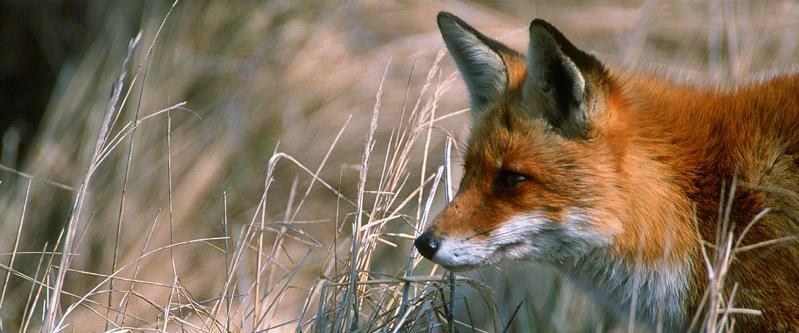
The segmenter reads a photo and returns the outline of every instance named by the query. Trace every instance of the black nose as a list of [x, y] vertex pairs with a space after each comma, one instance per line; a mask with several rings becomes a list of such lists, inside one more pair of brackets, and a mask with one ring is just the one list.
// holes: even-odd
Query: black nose
[[436, 253], [439, 247], [439, 243], [437, 239], [433, 236], [432, 232], [428, 230], [421, 235], [415, 240], [414, 245], [423, 256], [428, 259], [432, 259]]

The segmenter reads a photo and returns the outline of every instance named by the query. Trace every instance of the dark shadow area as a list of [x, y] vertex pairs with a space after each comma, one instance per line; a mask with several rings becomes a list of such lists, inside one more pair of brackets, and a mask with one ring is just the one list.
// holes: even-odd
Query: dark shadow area
[[19, 163], [30, 145], [39, 123], [45, 111], [59, 72], [66, 61], [85, 48], [92, 24], [88, 21], [90, 0], [49, 1], [45, 0], [21, 1], [0, 1], [0, 57], [0, 100], [4, 106], [0, 110], [0, 163], [9, 166], [14, 166]]

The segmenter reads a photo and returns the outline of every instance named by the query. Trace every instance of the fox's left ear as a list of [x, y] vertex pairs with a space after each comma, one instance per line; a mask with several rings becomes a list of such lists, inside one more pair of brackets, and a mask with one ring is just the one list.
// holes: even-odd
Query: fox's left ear
[[[576, 48], [563, 34], [550, 24], [540, 19], [535, 19], [529, 27], [530, 38], [527, 59], [527, 72], [523, 89], [523, 95], [528, 105], [535, 105], [529, 112], [532, 116], [544, 118], [560, 134], [569, 138], [586, 138], [590, 129], [589, 115], [596, 107], [597, 100], [606, 76], [604, 66], [594, 57]], [[539, 101], [532, 104], [528, 101]]]
[[502, 97], [506, 92], [508, 81], [508, 70], [503, 58], [505, 56], [519, 56], [516, 52], [499, 42], [484, 35], [453, 14], [445, 12], [440, 12], [437, 19], [439, 28], [445, 43], [459, 70], [468, 89], [471, 101], [471, 110], [473, 115], [477, 116]]

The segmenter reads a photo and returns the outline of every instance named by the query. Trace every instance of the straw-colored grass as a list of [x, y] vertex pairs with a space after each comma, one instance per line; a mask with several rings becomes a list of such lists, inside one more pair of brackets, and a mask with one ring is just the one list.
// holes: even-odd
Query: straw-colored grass
[[[22, 165], [0, 165], [0, 320], [2, 331], [293, 331], [302, 332], [379, 331], [449, 331], [452, 326], [459, 332], [619, 330], [637, 327], [613, 318], [544, 266], [490, 267], [451, 279], [446, 271], [425, 261], [411, 249], [412, 240], [445, 204], [460, 176], [460, 145], [468, 131], [467, 97], [435, 27], [435, 15], [440, 9], [456, 12], [488, 33], [524, 50], [527, 24], [534, 17], [546, 18], [579, 44], [611, 62], [681, 70], [686, 75], [742, 80], [795, 65], [799, 30], [799, 7], [793, 1], [556, 1], [526, 5], [467, 3], [186, 1], [179, 2], [99, 1], [88, 2], [104, 25], [81, 56], [62, 68], [44, 119]], [[721, 237], [716, 247], [708, 247], [708, 267], [716, 272], [717, 293], [707, 299], [715, 310], [696, 321], [709, 331], [727, 330], [723, 274], [734, 252], [734, 240]]]

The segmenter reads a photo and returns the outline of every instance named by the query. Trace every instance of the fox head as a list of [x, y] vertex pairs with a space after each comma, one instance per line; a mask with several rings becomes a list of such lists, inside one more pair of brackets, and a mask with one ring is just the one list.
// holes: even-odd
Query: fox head
[[602, 64], [592, 56], [578, 49], [550, 24], [540, 19], [533, 20], [529, 28], [529, 47], [526, 56], [482, 34], [454, 15], [443, 12], [438, 15], [438, 25], [446, 45], [458, 68], [470, 95], [472, 127], [465, 157], [465, 169], [458, 194], [423, 234], [415, 240], [415, 245], [423, 256], [451, 270], [461, 271], [510, 259], [527, 259], [556, 262], [579, 255], [598, 247], [609, 246], [620, 229], [604, 205], [614, 192], [613, 145], [601, 144], [602, 124], [608, 122], [610, 78]]

